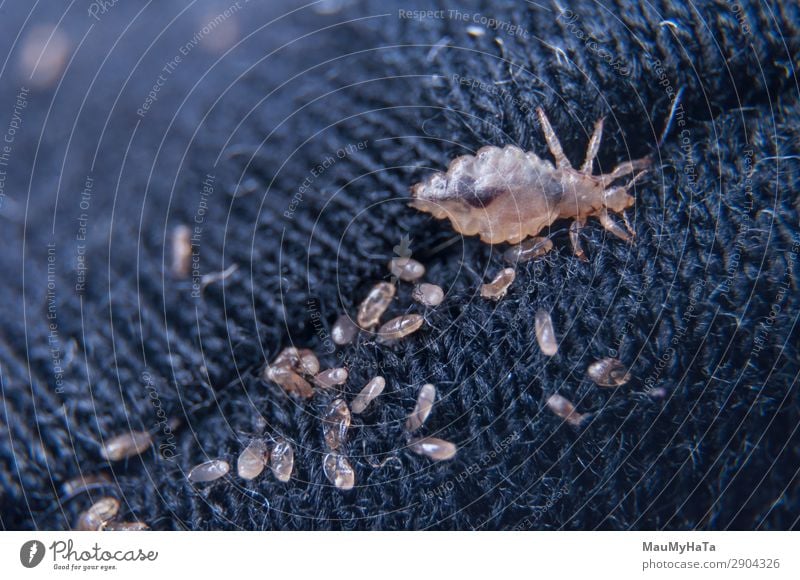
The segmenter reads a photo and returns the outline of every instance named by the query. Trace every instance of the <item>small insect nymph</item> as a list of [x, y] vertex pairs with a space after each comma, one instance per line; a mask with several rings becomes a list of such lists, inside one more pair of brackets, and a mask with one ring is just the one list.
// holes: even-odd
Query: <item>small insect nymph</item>
[[[578, 235], [588, 217], [597, 216], [605, 229], [624, 240], [629, 240], [634, 234], [623, 211], [634, 204], [634, 199], [628, 192], [650, 164], [649, 158], [627, 161], [614, 168], [610, 174], [592, 175], [593, 162], [598, 152], [603, 130], [603, 119], [597, 121], [588, 145], [585, 161], [579, 169], [574, 169], [565, 155], [544, 110], [536, 108], [548, 147], [554, 158], [555, 165], [513, 145], [502, 147], [487, 146], [479, 149], [475, 155], [466, 155], [454, 159], [446, 172], [436, 172], [411, 188], [413, 199], [410, 205], [439, 219], [449, 218], [455, 230], [465, 235], [479, 235], [482, 241], [491, 244], [507, 242], [515, 244], [530, 236], [535, 236], [558, 219], [573, 218], [570, 235], [575, 255], [584, 258]], [[622, 214], [627, 231], [614, 222], [610, 216], [611, 212]], [[633, 178], [625, 185], [611, 186], [616, 180], [633, 173]]]

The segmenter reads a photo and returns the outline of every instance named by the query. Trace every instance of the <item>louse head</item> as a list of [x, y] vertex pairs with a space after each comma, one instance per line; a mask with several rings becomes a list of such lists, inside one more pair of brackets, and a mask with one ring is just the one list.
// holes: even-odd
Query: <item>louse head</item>
[[622, 187], [614, 187], [605, 191], [603, 197], [603, 205], [613, 211], [619, 213], [634, 205], [635, 201], [634, 197], [627, 193], [626, 188]]

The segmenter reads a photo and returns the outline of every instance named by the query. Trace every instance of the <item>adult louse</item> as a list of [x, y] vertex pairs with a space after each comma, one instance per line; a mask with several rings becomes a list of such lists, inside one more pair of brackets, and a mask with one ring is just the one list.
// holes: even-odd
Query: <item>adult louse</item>
[[[609, 174], [592, 175], [593, 162], [598, 152], [603, 130], [603, 118], [597, 121], [588, 145], [585, 160], [579, 169], [574, 169], [565, 155], [558, 139], [543, 109], [536, 108], [548, 148], [555, 159], [555, 165], [513, 145], [503, 147], [485, 146], [474, 155], [466, 155], [454, 159], [446, 172], [436, 172], [411, 188], [413, 199], [410, 205], [439, 219], [449, 218], [455, 230], [465, 235], [479, 235], [482, 241], [491, 244], [507, 242], [515, 244], [530, 236], [535, 236], [558, 219], [573, 219], [570, 236], [575, 255], [584, 259], [579, 237], [580, 231], [589, 217], [598, 217], [604, 228], [623, 240], [630, 240], [634, 233], [624, 213], [625, 209], [633, 205], [635, 200], [628, 192], [650, 164], [650, 158], [627, 161], [616, 166]], [[614, 222], [610, 216], [612, 212], [622, 215], [627, 231]], [[611, 186], [616, 180], [633, 173], [633, 178], [624, 186]]]

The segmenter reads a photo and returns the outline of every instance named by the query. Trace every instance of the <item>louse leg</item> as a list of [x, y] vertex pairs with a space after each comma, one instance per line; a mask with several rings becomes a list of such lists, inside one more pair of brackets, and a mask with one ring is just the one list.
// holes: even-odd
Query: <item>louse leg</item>
[[626, 191], [630, 190], [641, 177], [647, 173], [647, 169], [640, 171], [636, 174], [634, 176], [624, 187]]
[[598, 177], [603, 188], [607, 188], [611, 183], [620, 178], [636, 171], [642, 170], [631, 182], [629, 186], [642, 174], [647, 170], [651, 163], [651, 159], [648, 157], [630, 161], [621, 164], [614, 168], [612, 172], [608, 174], [604, 174]]
[[588, 144], [585, 160], [580, 169], [581, 173], [592, 175], [593, 162], [596, 157], [599, 150], [603, 132], [604, 119], [602, 118], [596, 122], [593, 133]]
[[584, 261], [588, 260], [584, 253], [580, 239], [580, 233], [585, 224], [585, 220], [577, 217], [570, 226], [569, 234], [571, 243], [573, 247], [574, 256]]
[[613, 221], [607, 210], [603, 209], [598, 215], [599, 220], [601, 224], [605, 229], [619, 238], [626, 241], [631, 241], [631, 236], [626, 231]]
[[564, 153], [561, 145], [547, 117], [542, 108], [537, 107], [536, 111], [540, 122], [547, 145], [556, 162], [556, 166], [560, 169], [572, 169], [571, 165]]
[[631, 224], [626, 213], [625, 212], [621, 212], [621, 214], [625, 227], [631, 235], [633, 237], [637, 236], [636, 235], [635, 230], [633, 229]]

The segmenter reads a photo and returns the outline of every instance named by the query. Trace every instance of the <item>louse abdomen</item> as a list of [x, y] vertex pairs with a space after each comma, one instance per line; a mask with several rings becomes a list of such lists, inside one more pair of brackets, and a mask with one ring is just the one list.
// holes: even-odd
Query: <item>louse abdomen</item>
[[[412, 196], [416, 199], [436, 202], [459, 201], [477, 209], [487, 208], [500, 198], [517, 204], [522, 208], [537, 205], [546, 210], [556, 207], [564, 197], [564, 182], [562, 172], [554, 169], [545, 162], [537, 158], [532, 161], [529, 157], [524, 164], [513, 155], [491, 155], [488, 160], [481, 163], [474, 157], [461, 158], [447, 173], [435, 172], [411, 188]], [[509, 162], [510, 156], [515, 162]]]
[[478, 187], [474, 179], [461, 178], [453, 184], [452, 193], [447, 199], [458, 199], [462, 200], [469, 205], [475, 208], [482, 208], [486, 207], [499, 197], [508, 194], [509, 189], [505, 187]]

